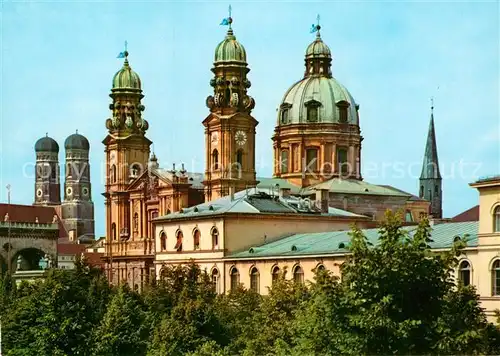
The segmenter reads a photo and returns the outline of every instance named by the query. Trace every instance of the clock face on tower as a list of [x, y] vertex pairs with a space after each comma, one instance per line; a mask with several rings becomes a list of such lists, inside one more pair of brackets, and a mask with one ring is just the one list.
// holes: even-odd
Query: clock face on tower
[[246, 142], [247, 140], [247, 136], [245, 132], [240, 130], [238, 130], [235, 134], [235, 141], [239, 146], [243, 146]]
[[37, 189], [36, 193], [37, 197], [40, 197], [38, 198], [42, 197], [43, 193], [42, 189]]

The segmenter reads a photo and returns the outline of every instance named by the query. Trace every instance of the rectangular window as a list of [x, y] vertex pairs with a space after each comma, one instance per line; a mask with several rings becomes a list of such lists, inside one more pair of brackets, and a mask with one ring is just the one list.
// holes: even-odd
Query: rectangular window
[[311, 148], [306, 150], [306, 171], [317, 171], [318, 161], [317, 156], [318, 158], [318, 150], [316, 149]]
[[339, 121], [342, 123], [347, 123], [348, 121], [348, 111], [347, 107], [341, 106], [343, 107], [339, 107]]
[[347, 158], [347, 149], [345, 148], [338, 148], [337, 153], [338, 172], [342, 173], [343, 174], [347, 174], [349, 171], [349, 166]]
[[309, 106], [307, 110], [307, 121], [312, 122], [317, 122], [318, 120], [318, 108], [315, 106]]
[[288, 159], [289, 153], [288, 155], [288, 150], [282, 150], [281, 153], [281, 173], [288, 173]]

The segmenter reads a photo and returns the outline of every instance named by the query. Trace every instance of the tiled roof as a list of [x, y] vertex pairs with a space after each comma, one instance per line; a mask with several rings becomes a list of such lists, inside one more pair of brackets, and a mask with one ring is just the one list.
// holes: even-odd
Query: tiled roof
[[[190, 217], [198, 217], [218, 215], [226, 213], [254, 214], [261, 213], [305, 214], [322, 214], [315, 204], [306, 200], [295, 197], [282, 197], [269, 195], [267, 189], [252, 188], [235, 193], [232, 199], [228, 196], [194, 206], [189, 208], [185, 208], [178, 212], [169, 214], [157, 219], [182, 219]], [[339, 209], [329, 208], [329, 212], [325, 216], [340, 217], [367, 218], [363, 216]]]
[[387, 185], [380, 185], [378, 186], [382, 187], [397, 191], [409, 196], [409, 200], [414, 201], [425, 201], [425, 199], [423, 199], [411, 193], [406, 192], [400, 189]]
[[[192, 184], [192, 188], [199, 189], [203, 189], [204, 187], [202, 183], [204, 178], [204, 173], [189, 172], [184, 173], [186, 174], [188, 178], [188, 183]], [[174, 174], [171, 170], [159, 168], [153, 169], [153, 171], [159, 175], [161, 177], [167, 180], [172, 181], [174, 180]], [[178, 171], [176, 171], [175, 174], [177, 177], [181, 177], [181, 173]]]
[[105, 268], [104, 267], [105, 263], [104, 262], [101, 258], [105, 255], [102, 253], [86, 252], [85, 251], [84, 256], [88, 264], [92, 266]]
[[59, 255], [79, 255], [85, 252], [86, 247], [87, 246], [83, 244], [69, 243], [58, 243], [57, 246], [57, 250]]
[[[350, 231], [331, 231], [333, 232], [295, 234], [263, 245], [253, 247], [247, 250], [235, 253], [227, 257], [227, 259], [252, 258], [281, 257], [312, 255], [344, 254], [348, 252], [348, 248], [350, 241]], [[477, 246], [477, 242], [478, 222], [464, 222], [460, 223], [445, 223], [432, 226], [432, 237], [431, 248], [438, 249], [451, 247], [456, 236], [464, 237], [467, 236], [467, 246], [472, 247]], [[362, 232], [370, 242], [375, 245], [378, 244], [379, 229], [367, 229]], [[417, 226], [407, 226], [403, 228], [411, 237], [417, 231]]]
[[477, 205], [457, 215], [450, 220], [453, 222], [460, 222], [475, 221], [479, 221], [479, 205]]
[[56, 211], [54, 207], [39, 206], [10, 204], [10, 208], [8, 204], [0, 204], [0, 219], [3, 221], [6, 214], [8, 213], [10, 221], [15, 222], [25, 222], [34, 223], [38, 217], [38, 222], [47, 224], [52, 223]]

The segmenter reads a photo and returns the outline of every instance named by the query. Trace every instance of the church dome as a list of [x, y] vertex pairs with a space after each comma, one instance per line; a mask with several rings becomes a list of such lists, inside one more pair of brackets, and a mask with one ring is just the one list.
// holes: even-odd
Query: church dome
[[139, 75], [131, 69], [127, 58], [128, 56], [128, 52], [125, 52], [125, 60], [122, 68], [114, 75], [112, 83], [112, 89], [128, 89], [141, 90], [141, 81]]
[[322, 123], [339, 123], [359, 125], [358, 115], [357, 111], [359, 107], [347, 89], [332, 76], [331, 67], [331, 52], [329, 48], [322, 40], [319, 31], [321, 26], [317, 25], [315, 29], [317, 38], [307, 47], [305, 57], [305, 77], [290, 87], [285, 94], [279, 108], [278, 117], [278, 125], [309, 123], [313, 124]]
[[77, 132], [76, 133], [69, 136], [67, 138], [65, 141], [65, 148], [66, 150], [77, 149], [84, 150], [88, 151], [90, 148], [89, 142], [86, 137], [85, 137]]
[[59, 146], [57, 142], [53, 139], [47, 135], [46, 137], [43, 137], [38, 140], [35, 144], [35, 151], [38, 152], [49, 152], [58, 153], [59, 151]]
[[244, 48], [236, 39], [231, 28], [230, 27], [225, 38], [222, 42], [219, 43], [215, 50], [215, 63], [224, 62], [239, 62], [246, 63], [246, 52]]

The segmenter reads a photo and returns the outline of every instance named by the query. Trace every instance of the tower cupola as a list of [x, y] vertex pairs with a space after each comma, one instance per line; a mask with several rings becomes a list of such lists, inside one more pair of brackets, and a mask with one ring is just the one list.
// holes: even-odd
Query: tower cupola
[[128, 59], [129, 53], [126, 49], [121, 53], [119, 57], [124, 59], [123, 67], [113, 76], [112, 87], [110, 96], [113, 100], [109, 107], [112, 112], [112, 117], [106, 120], [106, 127], [111, 133], [126, 136], [133, 134], [137, 134], [144, 135], [149, 126], [148, 122], [142, 118], [142, 113], [145, 109], [140, 100], [145, 96], [142, 93], [140, 76], [130, 68]]

